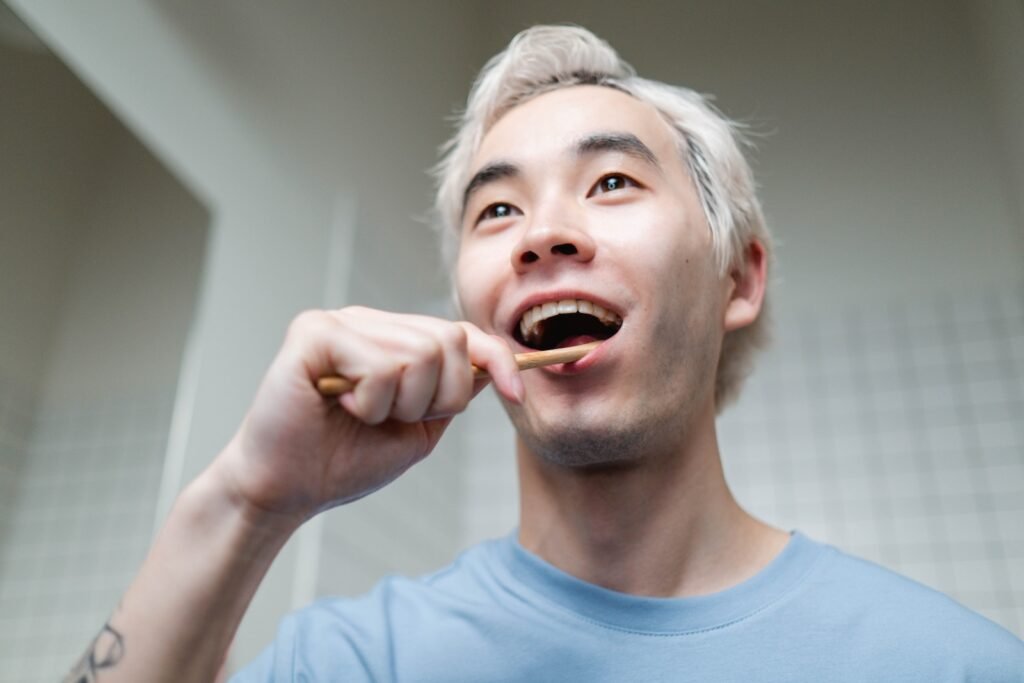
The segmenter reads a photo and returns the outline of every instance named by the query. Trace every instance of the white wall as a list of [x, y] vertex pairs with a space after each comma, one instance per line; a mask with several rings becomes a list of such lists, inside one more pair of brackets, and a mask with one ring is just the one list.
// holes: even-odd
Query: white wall
[[0, 388], [0, 559], [5, 553], [4, 540], [12, 512], [17, 480], [21, 467], [39, 382], [57, 320], [53, 314], [66, 283], [68, 222], [81, 210], [92, 176], [89, 172], [102, 145], [112, 131], [101, 107], [56, 60], [46, 54], [0, 43], [0, 92], [7, 93], [0, 114], [0, 207], [0, 321]]
[[51, 314], [66, 282], [70, 227], [84, 208], [96, 177], [94, 170], [103, 148], [115, 133], [115, 124], [96, 99], [76, 81], [61, 63], [46, 53], [28, 51], [0, 43], [0, 91], [6, 93], [0, 112], [0, 183], [0, 237], [3, 241], [0, 256], [0, 320], [19, 320], [19, 325], [0, 325], [0, 371], [23, 384], [34, 385], [41, 373], [57, 319]]
[[123, 129], [109, 140], [98, 168], [89, 169], [96, 179], [86, 211], [72, 226], [64, 249], [72, 254], [65, 273], [68, 289], [61, 306], [41, 388], [42, 400], [64, 402], [70, 397], [89, 398], [98, 386], [115, 393], [153, 393], [173, 395], [181, 363], [182, 351], [193, 320], [206, 241], [209, 217], [204, 208], [176, 182], [142, 145]]
[[0, 545], [0, 681], [53, 680], [64, 672], [108, 614], [142, 559], [149, 541], [179, 366], [195, 303], [209, 217], [204, 209], [53, 55], [3, 48], [1, 70], [5, 95], [0, 112], [9, 142], [0, 161], [3, 199], [0, 262], [4, 340], [0, 347], [0, 432], [9, 432], [12, 415], [20, 440], [0, 450], [3, 480], [0, 514], [4, 527]]
[[912, 300], [892, 300], [882, 307], [869, 302], [791, 316], [779, 327], [777, 344], [762, 360], [739, 402], [719, 419], [719, 433], [727, 479], [738, 499], [750, 512], [783, 528], [795, 528], [938, 589], [1019, 635], [1024, 634], [1024, 493], [1024, 391], [1024, 291], [1019, 286], [944, 292]]
[[984, 83], [993, 104], [992, 116], [998, 136], [1000, 157], [1005, 169], [1005, 190], [1016, 211], [1017, 225], [1024, 231], [1024, 144], [1024, 71], [1024, 42], [1020, 39], [1024, 31], [1024, 4], [1017, 0], [996, 1], [967, 3], [973, 38], [984, 74]]

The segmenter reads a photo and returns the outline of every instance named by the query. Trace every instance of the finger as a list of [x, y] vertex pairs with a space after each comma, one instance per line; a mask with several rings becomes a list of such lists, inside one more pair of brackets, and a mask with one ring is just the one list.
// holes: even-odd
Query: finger
[[403, 331], [405, 350], [403, 355], [407, 355], [407, 360], [399, 382], [394, 405], [389, 416], [404, 422], [417, 422], [423, 419], [438, 389], [439, 378], [441, 373], [443, 348], [438, 338], [413, 327], [409, 326]]
[[353, 321], [351, 317], [326, 316], [332, 321], [319, 332], [323, 337], [322, 346], [326, 352], [333, 370], [356, 383], [354, 389], [340, 397], [339, 402], [351, 415], [368, 424], [376, 425], [387, 419], [394, 404], [399, 382], [405, 366], [405, 357], [381, 347], [378, 337], [388, 333], [362, 321]]
[[[331, 312], [340, 324], [351, 328], [370, 341], [378, 351], [386, 352], [400, 363], [400, 372], [393, 404], [388, 416], [401, 421], [412, 422], [422, 420], [430, 411], [430, 407], [440, 389], [440, 378], [446, 354], [453, 353], [457, 357], [450, 365], [453, 369], [463, 365], [466, 373], [470, 373], [468, 357], [465, 352], [464, 332], [452, 322], [430, 317], [391, 313], [355, 307]], [[468, 391], [464, 401], [469, 400]]]
[[429, 411], [432, 416], [454, 415], [463, 411], [474, 396], [473, 390], [474, 380], [468, 348], [468, 335], [462, 326], [446, 321], [443, 329], [440, 333], [444, 351], [441, 379], [437, 392]]
[[319, 377], [338, 371], [339, 363], [346, 355], [344, 351], [339, 352], [336, 347], [335, 338], [340, 332], [339, 321], [322, 310], [307, 310], [297, 315], [289, 325], [282, 348], [281, 354], [287, 356], [304, 367], [310, 379], [315, 381]]
[[525, 389], [513, 353], [507, 342], [496, 335], [488, 335], [471, 323], [462, 322], [458, 323], [467, 331], [469, 357], [473, 364], [487, 371], [499, 393], [505, 398], [516, 403], [521, 403], [525, 395]]
[[[403, 314], [396, 319], [399, 326], [407, 326], [419, 330], [437, 340], [441, 348], [441, 362], [440, 373], [434, 398], [426, 412], [426, 416], [431, 419], [453, 415], [463, 411], [475, 394], [472, 367], [469, 357], [467, 332], [462, 325], [448, 320], [421, 315]], [[396, 321], [395, 315], [379, 311], [368, 310], [358, 312], [369, 319]]]
[[370, 425], [378, 425], [388, 418], [394, 404], [403, 367], [394, 358], [386, 357], [372, 359], [368, 358], [363, 359], [365, 371], [348, 375], [357, 381], [355, 388], [341, 397], [341, 405], [353, 416]]
[[[442, 345], [441, 373], [437, 386], [434, 401], [427, 410], [427, 415], [433, 417], [453, 414], [461, 411], [482, 387], [473, 381], [471, 363], [483, 368], [491, 374], [500, 393], [510, 400], [519, 402], [524, 392], [514, 357], [507, 343], [499, 337], [487, 335], [470, 323], [449, 321], [421, 315], [399, 314], [358, 307], [350, 307], [330, 312], [346, 325], [358, 329], [359, 333], [374, 340], [378, 348], [402, 354], [409, 366], [416, 362], [416, 355], [409, 347], [410, 330], [418, 330], [436, 337]], [[408, 418], [412, 412], [403, 401], [403, 417]], [[403, 375], [409, 371], [403, 368]]]

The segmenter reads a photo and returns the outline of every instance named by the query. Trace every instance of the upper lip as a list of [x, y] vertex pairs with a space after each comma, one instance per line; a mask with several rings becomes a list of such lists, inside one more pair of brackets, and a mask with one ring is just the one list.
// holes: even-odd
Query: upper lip
[[520, 320], [527, 311], [537, 305], [549, 302], [555, 302], [568, 299], [581, 299], [597, 304], [614, 313], [624, 320], [626, 316], [620, 306], [599, 295], [575, 289], [562, 289], [539, 292], [532, 294], [519, 303], [504, 327], [506, 333], [514, 339]]

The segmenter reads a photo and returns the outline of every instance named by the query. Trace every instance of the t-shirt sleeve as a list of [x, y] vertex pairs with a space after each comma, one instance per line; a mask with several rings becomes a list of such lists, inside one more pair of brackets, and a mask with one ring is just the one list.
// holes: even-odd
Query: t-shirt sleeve
[[296, 656], [296, 643], [297, 615], [290, 615], [282, 620], [274, 640], [262, 651], [258, 657], [239, 671], [230, 679], [230, 683], [271, 683], [277, 681], [282, 682], [305, 679], [300, 678], [303, 672], [296, 669], [296, 659], [305, 659]]
[[258, 657], [234, 674], [229, 683], [260, 683], [298, 681], [327, 681], [342, 680], [358, 683], [364, 681], [387, 680], [389, 665], [389, 637], [382, 623], [380, 606], [373, 593], [360, 599], [324, 599], [284, 618], [281, 622], [274, 640]]

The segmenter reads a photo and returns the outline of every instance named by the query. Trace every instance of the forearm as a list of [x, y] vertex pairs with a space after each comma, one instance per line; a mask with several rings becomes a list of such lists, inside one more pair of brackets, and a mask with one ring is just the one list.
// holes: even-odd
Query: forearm
[[212, 469], [205, 472], [180, 495], [139, 572], [110, 619], [67, 680], [78, 681], [87, 671], [104, 681], [212, 681], [251, 598], [273, 560], [294, 529], [290, 523], [265, 524], [231, 500]]

